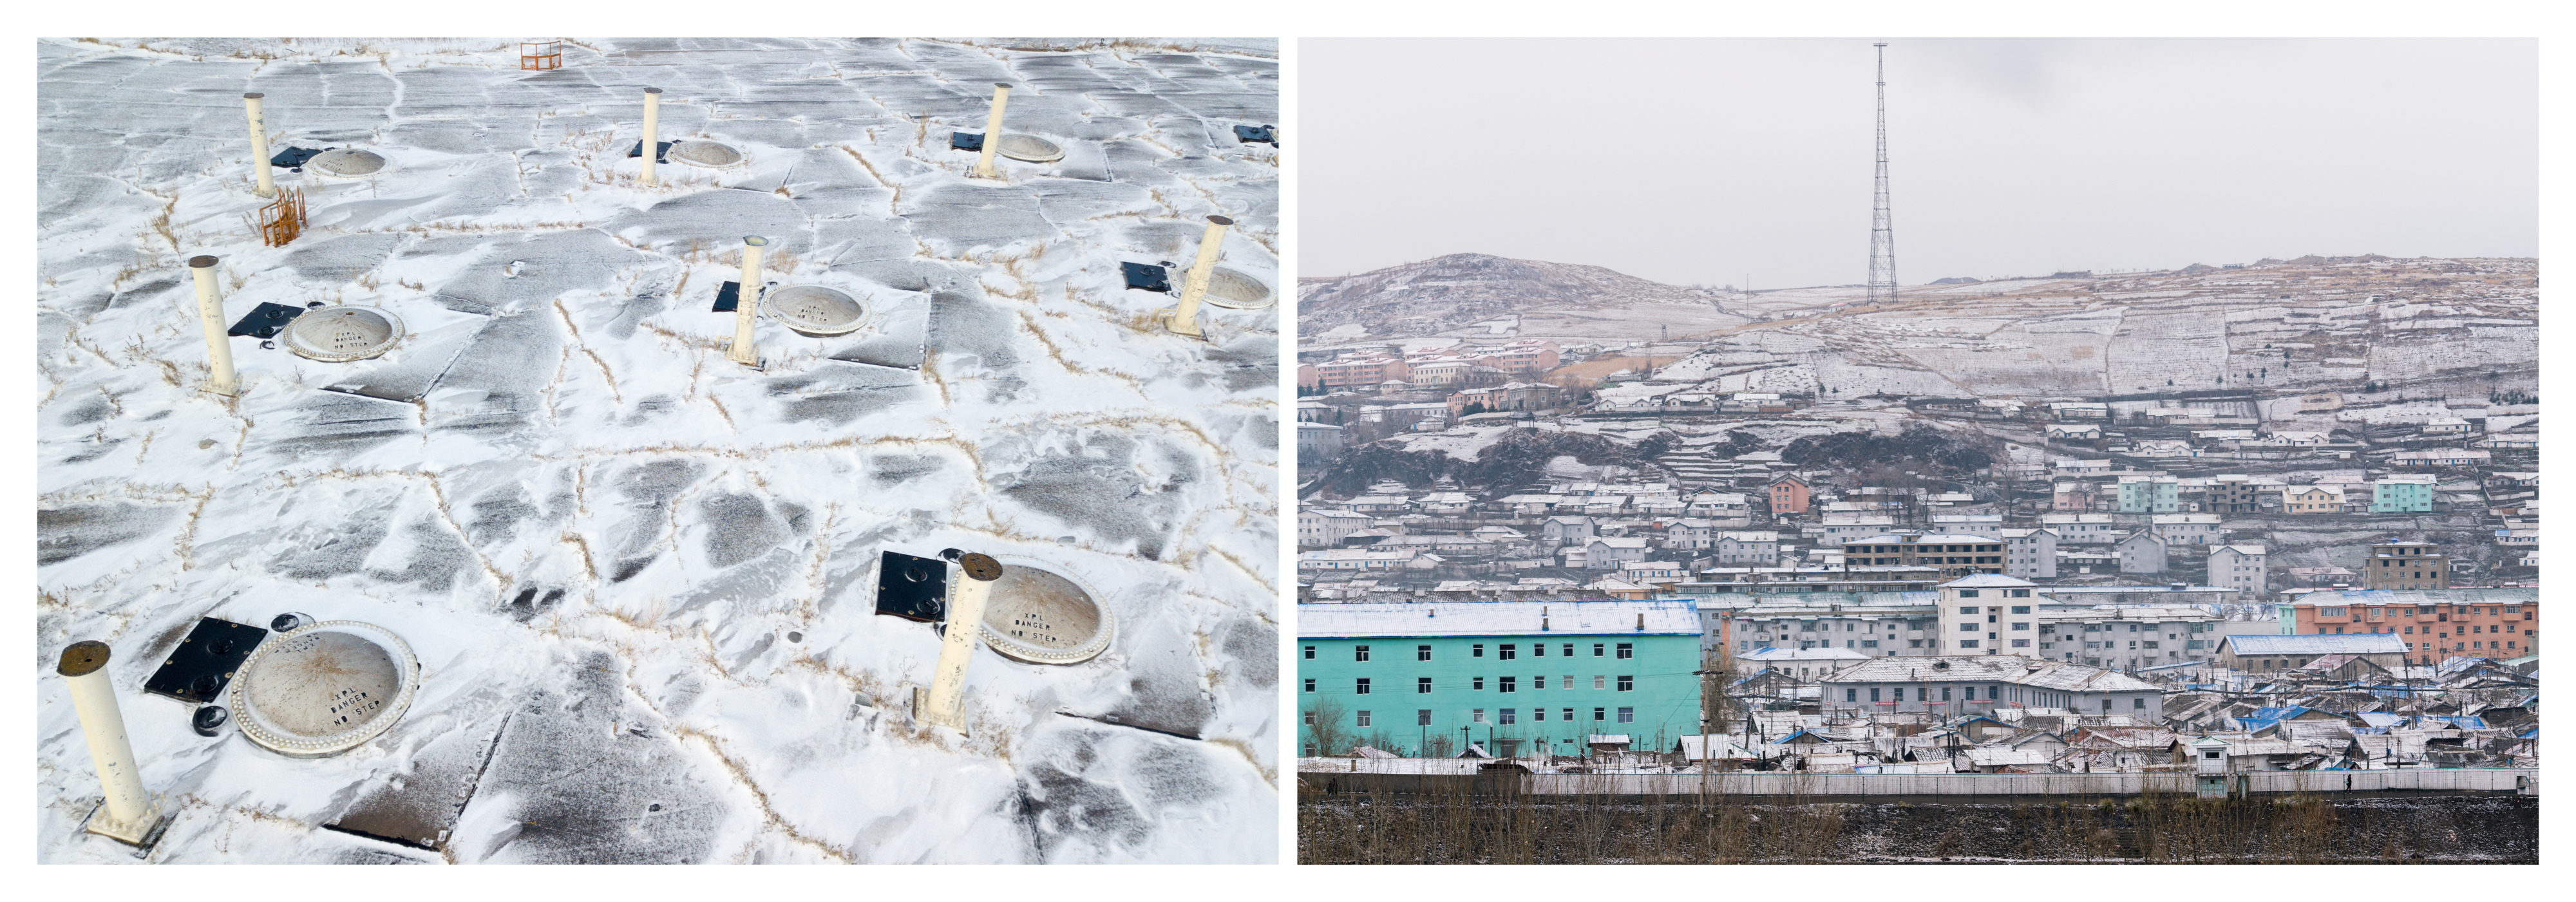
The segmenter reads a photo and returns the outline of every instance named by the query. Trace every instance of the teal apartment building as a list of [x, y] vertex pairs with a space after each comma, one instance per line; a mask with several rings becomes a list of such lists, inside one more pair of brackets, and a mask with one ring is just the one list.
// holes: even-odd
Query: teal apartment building
[[2118, 484], [2115, 511], [2121, 513], [2175, 513], [2179, 511], [2179, 487], [2177, 478], [2166, 476], [2122, 476]]
[[1299, 604], [1296, 681], [1300, 755], [1336, 754], [1363, 743], [1405, 756], [1456, 756], [1470, 743], [1494, 756], [1583, 753], [1591, 742], [1625, 743], [1636, 750], [1671, 749], [1683, 735], [1700, 733], [1701, 623], [1693, 600], [1549, 601]]
[[2373, 482], [2373, 496], [2370, 508], [2370, 513], [2423, 513], [2432, 511], [2434, 485], [2428, 480], [2387, 478]]

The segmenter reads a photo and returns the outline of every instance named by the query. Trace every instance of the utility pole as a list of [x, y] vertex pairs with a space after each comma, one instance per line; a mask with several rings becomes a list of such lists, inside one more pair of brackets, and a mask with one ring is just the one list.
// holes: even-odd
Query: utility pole
[[1896, 301], [1896, 277], [1894, 272], [1886, 131], [1886, 115], [1883, 49], [1887, 43], [1873, 44], [1878, 50], [1877, 110], [1876, 117], [1876, 161], [1870, 261], [1868, 275], [1868, 302], [1873, 305]]

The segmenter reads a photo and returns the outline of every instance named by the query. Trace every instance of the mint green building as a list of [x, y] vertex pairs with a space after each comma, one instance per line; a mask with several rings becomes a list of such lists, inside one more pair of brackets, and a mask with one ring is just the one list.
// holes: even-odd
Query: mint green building
[[2176, 477], [2162, 477], [2122, 477], [2119, 483], [2115, 511], [2121, 513], [2179, 513], [2179, 486]]
[[2373, 495], [2370, 511], [2374, 513], [2424, 513], [2432, 511], [2433, 485], [2428, 481], [2381, 479], [2373, 483]]
[[1497, 757], [1546, 753], [1580, 755], [1593, 743], [1623, 743], [1636, 750], [1670, 750], [1683, 735], [1700, 733], [1701, 622], [1691, 600], [1631, 601], [1598, 600], [1389, 603], [1314, 603], [1298, 605], [1298, 667], [1299, 755], [1337, 754], [1364, 743], [1401, 755], [1457, 755], [1470, 743]]

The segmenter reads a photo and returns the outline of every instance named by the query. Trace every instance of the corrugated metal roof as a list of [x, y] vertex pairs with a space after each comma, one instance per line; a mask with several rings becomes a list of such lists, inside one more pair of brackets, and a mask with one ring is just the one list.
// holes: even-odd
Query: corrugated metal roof
[[2238, 655], [2365, 654], [2403, 654], [2407, 652], [2406, 643], [2395, 633], [2362, 633], [2358, 634], [2315, 635], [2242, 634], [2226, 636], [2222, 638]]
[[[1300, 603], [1297, 607], [1299, 637], [1315, 638], [1401, 636], [1410, 637], [1550, 635], [1698, 635], [1702, 631], [1694, 601], [1684, 600], [1644, 600]], [[1644, 629], [1637, 628], [1642, 614]]]

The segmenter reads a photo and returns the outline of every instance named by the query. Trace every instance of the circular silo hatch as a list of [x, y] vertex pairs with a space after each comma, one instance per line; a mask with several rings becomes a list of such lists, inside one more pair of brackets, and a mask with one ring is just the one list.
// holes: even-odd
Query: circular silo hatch
[[1216, 306], [1235, 309], [1254, 309], [1274, 306], [1277, 297], [1268, 284], [1246, 273], [1220, 266], [1211, 268], [1209, 283], [1204, 296], [1205, 302]]
[[321, 757], [348, 751], [382, 734], [401, 718], [417, 693], [419, 666], [407, 644], [388, 630], [361, 622], [336, 620], [315, 623], [269, 637], [241, 666], [229, 692], [234, 722], [242, 734], [264, 748], [295, 757]]
[[387, 160], [382, 156], [370, 151], [346, 148], [323, 151], [306, 161], [305, 167], [323, 174], [341, 177], [362, 177], [377, 174], [387, 166]]
[[998, 154], [1011, 159], [1036, 163], [1047, 163], [1062, 159], [1065, 153], [1062, 147], [1049, 140], [1026, 134], [1004, 134], [995, 148]]
[[802, 334], [824, 336], [847, 334], [865, 325], [864, 307], [846, 292], [824, 286], [796, 284], [783, 286], [765, 291], [762, 303], [770, 317]]
[[747, 158], [741, 151], [729, 145], [707, 140], [681, 140], [674, 143], [664, 154], [666, 158], [705, 168], [725, 168], [741, 165]]
[[309, 359], [331, 362], [347, 362], [375, 357], [391, 349], [403, 335], [403, 324], [397, 316], [380, 308], [356, 306], [335, 306], [311, 310], [291, 322], [284, 332], [285, 343], [292, 352]]
[[1029, 663], [1065, 665], [1091, 660], [1107, 648], [1113, 636], [1114, 618], [1098, 601], [1098, 596], [1080, 583], [1033, 560], [1011, 556], [999, 556], [1005, 572], [993, 585], [984, 614], [982, 636], [987, 646], [1004, 656]]

